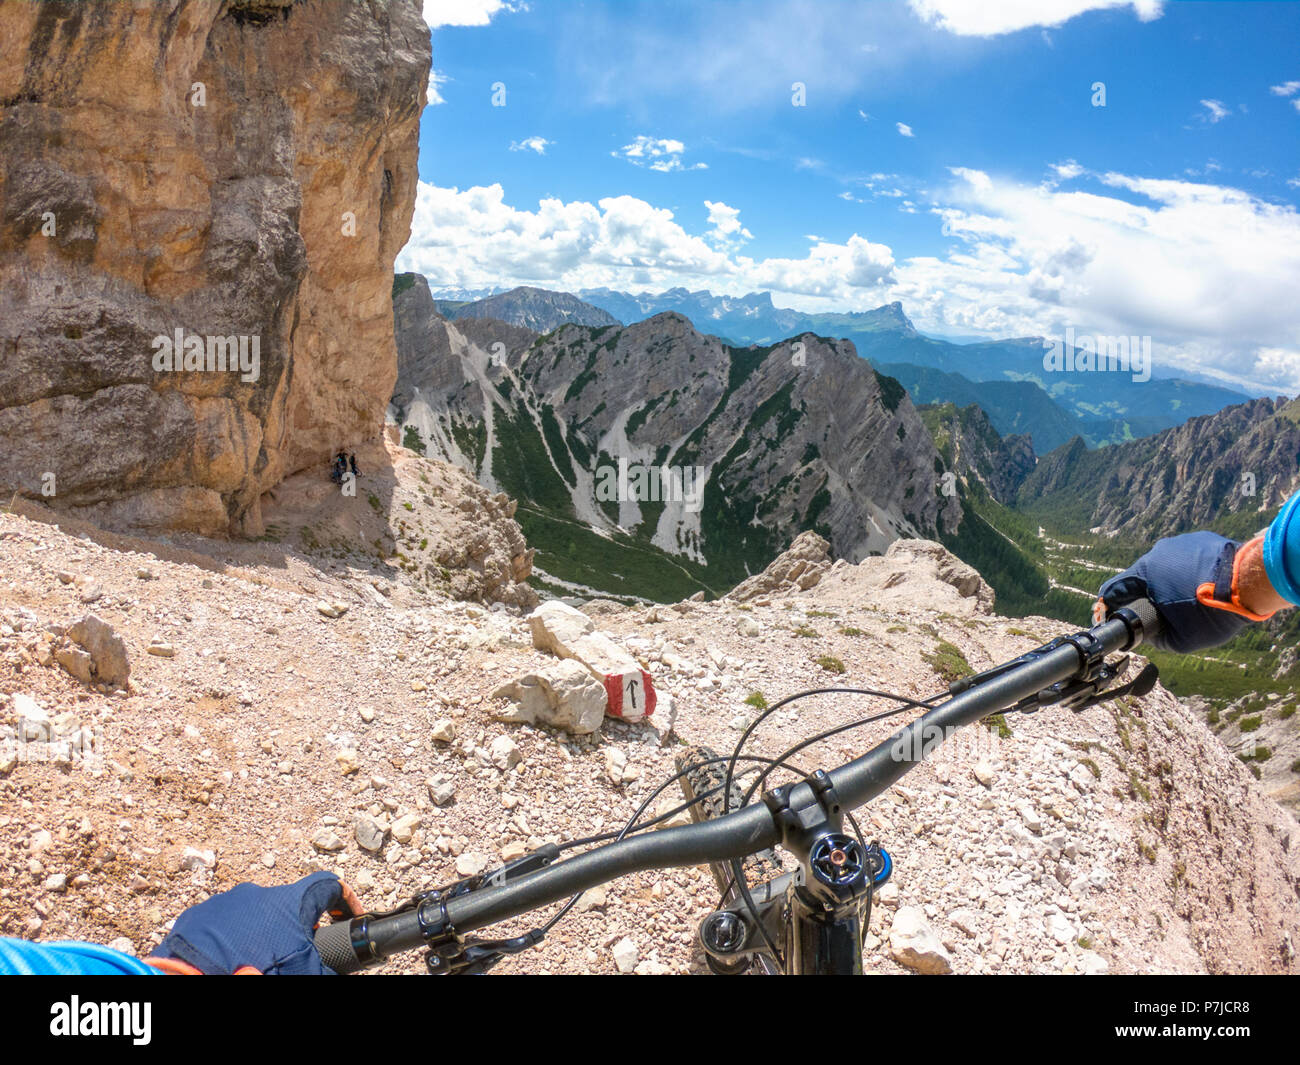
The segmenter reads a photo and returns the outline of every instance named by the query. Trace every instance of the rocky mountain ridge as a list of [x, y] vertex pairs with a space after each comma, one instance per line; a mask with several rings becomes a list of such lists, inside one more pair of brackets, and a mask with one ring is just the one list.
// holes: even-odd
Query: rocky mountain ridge
[[[681, 315], [664, 314], [622, 329], [566, 325], [541, 338], [482, 319], [449, 322], [438, 315], [422, 278], [396, 297], [399, 369], [393, 417], [434, 453], [472, 471], [477, 478], [563, 520], [614, 533], [634, 534], [662, 551], [714, 568], [716, 585], [758, 571], [775, 556], [784, 540], [805, 529], [823, 529], [838, 555], [854, 560], [882, 551], [899, 535], [928, 535], [956, 526], [957, 502], [938, 493], [940, 463], [929, 435], [898, 384], [875, 374], [848, 345], [807, 334], [771, 347], [734, 348], [699, 332]], [[664, 471], [680, 480], [643, 493], [629, 479]]]
[[598, 327], [621, 324], [614, 316], [570, 294], [523, 286], [457, 306], [446, 314], [449, 319], [490, 318], [539, 333], [547, 333], [567, 323]]
[[1202, 528], [1238, 525], [1237, 534], [1247, 536], [1265, 525], [1275, 509], [1300, 487], [1300, 400], [1255, 399], [1138, 441], [1091, 451], [1078, 438], [1044, 457], [1020, 489], [1019, 500], [1024, 508], [1058, 514], [1080, 528], [1094, 528], [1103, 533], [1143, 539]]
[[[1175, 353], [1151, 347], [1151, 338], [1075, 337], [1077, 345], [1122, 343], [1127, 367], [1130, 346], [1144, 358], [1124, 372], [1097, 373], [1079, 369], [1049, 370], [1044, 356], [1050, 345], [1041, 337], [973, 339], [963, 343], [919, 333], [898, 301], [863, 312], [806, 312], [775, 306], [770, 291], [731, 296], [679, 287], [660, 292], [627, 293], [605, 288], [579, 290], [577, 296], [628, 325], [668, 311], [683, 314], [701, 330], [735, 345], [768, 345], [806, 332], [849, 340], [881, 372], [901, 380], [917, 402], [983, 405], [1001, 434], [1029, 433], [1042, 454], [1081, 434], [1094, 446], [1140, 438], [1244, 400], [1248, 397], [1211, 379], [1183, 371]], [[1070, 334], [1060, 340], [1063, 364], [1085, 366], [1080, 346], [1063, 351]], [[452, 317], [464, 306], [482, 307], [482, 301], [439, 305]], [[546, 293], [550, 300], [569, 299], [568, 293]]]
[[1021, 486], [1035, 469], [1037, 460], [1029, 435], [1017, 434], [1001, 437], [982, 408], [974, 404], [960, 408], [950, 403], [918, 407], [918, 411], [932, 436], [946, 467], [961, 478], [972, 478], [982, 484], [996, 501], [1006, 504], [1014, 501]]

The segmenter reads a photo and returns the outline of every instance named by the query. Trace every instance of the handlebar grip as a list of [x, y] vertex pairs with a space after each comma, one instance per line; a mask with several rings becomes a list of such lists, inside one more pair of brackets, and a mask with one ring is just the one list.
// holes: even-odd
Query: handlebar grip
[[1142, 598], [1125, 604], [1123, 609], [1127, 609], [1133, 612], [1141, 626], [1140, 642], [1148, 644], [1161, 634], [1164, 628], [1164, 623], [1155, 604], [1150, 599]]
[[314, 939], [315, 947], [325, 965], [340, 975], [357, 971], [363, 968], [363, 963], [356, 953], [351, 940], [351, 921], [340, 921], [322, 926], [315, 932]]

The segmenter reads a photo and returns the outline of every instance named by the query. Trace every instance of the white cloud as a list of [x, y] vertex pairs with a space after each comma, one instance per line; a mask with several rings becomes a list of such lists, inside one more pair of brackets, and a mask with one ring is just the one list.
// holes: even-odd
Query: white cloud
[[1221, 101], [1213, 99], [1201, 99], [1200, 104], [1206, 109], [1207, 114], [1200, 116], [1204, 121], [1214, 124], [1227, 117], [1230, 112]]
[[785, 295], [810, 296], [826, 299], [850, 299], [860, 302], [867, 293], [881, 293], [875, 297], [883, 302], [883, 287], [893, 280], [894, 259], [891, 248], [871, 242], [854, 233], [843, 245], [825, 241], [814, 244], [803, 259], [770, 258], [751, 264], [746, 272], [758, 289], [768, 289]]
[[426, 103], [430, 106], [435, 106], [445, 102], [438, 87], [450, 79], [431, 68], [426, 97]]
[[[1286, 294], [1300, 287], [1300, 216], [1293, 207], [1268, 203], [1240, 190], [1215, 185], [1105, 173], [1099, 181], [1144, 203], [1098, 193], [1025, 186], [995, 179], [984, 172], [958, 169], [958, 183], [935, 210], [948, 234], [959, 242], [944, 259], [912, 259], [899, 264], [897, 294], [914, 318], [963, 331], [1013, 335], [1046, 334], [1070, 324], [1102, 334], [1153, 335], [1158, 361], [1190, 369], [1196, 366], [1295, 390], [1300, 388], [1300, 323]], [[1291, 353], [1296, 373], [1281, 372], [1289, 363], [1275, 353]]]
[[708, 211], [708, 222], [711, 227], [708, 236], [716, 245], [729, 248], [736, 247], [748, 240], [752, 239], [753, 235], [748, 229], [742, 226], [739, 220], [739, 210], [724, 203], [705, 200], [704, 205]]
[[504, 0], [423, 0], [423, 17], [430, 29], [446, 26], [486, 26], [497, 13], [514, 13], [528, 10], [527, 3]]
[[1077, 178], [1085, 172], [1083, 167], [1073, 160], [1069, 160], [1064, 163], [1053, 164], [1051, 168], [1059, 179], [1063, 181]]
[[908, 0], [912, 10], [926, 22], [955, 34], [973, 36], [994, 36], [1036, 26], [1054, 27], [1088, 11], [1131, 6], [1139, 19], [1144, 22], [1159, 18], [1163, 9], [1162, 0], [996, 0]]
[[[1096, 334], [1153, 336], [1157, 365], [1223, 374], [1286, 391], [1300, 391], [1300, 319], [1294, 311], [1294, 293], [1300, 290], [1300, 214], [1293, 206], [1266, 202], [1244, 191], [1217, 185], [1108, 172], [1093, 174], [1072, 161], [1057, 166], [1092, 178], [1087, 188], [1019, 184], [970, 168], [953, 168], [953, 182], [927, 197], [950, 247], [940, 255], [896, 259], [894, 249], [856, 233], [843, 240], [814, 239], [801, 257], [753, 258], [740, 250], [750, 236], [735, 207], [707, 200], [708, 222], [698, 234], [688, 231], [670, 211], [626, 195], [589, 203], [545, 199], [530, 210], [507, 205], [501, 185], [458, 190], [420, 183], [411, 241], [399, 257], [399, 269], [422, 271], [434, 287], [484, 287], [530, 284], [569, 290], [606, 285], [634, 291], [682, 286], [735, 295], [767, 288], [779, 305], [814, 310], [862, 310], [898, 299], [923, 329], [995, 336], [1055, 335], [1067, 325]], [[905, 212], [920, 200], [894, 200]]]
[[896, 123], [898, 133], [904, 137], [909, 138], [913, 138], [915, 135], [911, 127], [903, 122]]
[[1300, 91], [1300, 80], [1292, 80], [1281, 84], [1272, 86], [1269, 91], [1275, 95], [1283, 97], [1290, 97]]
[[843, 243], [816, 240], [803, 258], [754, 259], [738, 253], [738, 247], [753, 235], [740, 223], [738, 210], [724, 203], [705, 201], [709, 228], [702, 236], [688, 232], [669, 211], [628, 195], [605, 198], [595, 203], [543, 199], [533, 211], [507, 205], [501, 184], [463, 190], [419, 182], [411, 240], [399, 256], [398, 269], [422, 272], [434, 288], [459, 286], [470, 288], [531, 284], [568, 290], [604, 286], [632, 289], [661, 289], [679, 285], [735, 295], [767, 288], [789, 300], [800, 296], [857, 307], [883, 304], [894, 266], [892, 250], [855, 234]]
[[679, 140], [655, 138], [640, 134], [634, 141], [611, 153], [615, 157], [621, 157], [634, 164], [664, 173], [686, 170], [707, 169], [707, 164], [700, 162], [687, 166], [683, 163], [681, 158], [685, 151], [685, 144]]
[[674, 219], [672, 212], [628, 196], [603, 198], [597, 204], [544, 199], [531, 211], [507, 205], [501, 184], [460, 190], [419, 182], [411, 239], [399, 258], [403, 268], [425, 273], [432, 285], [476, 287], [525, 283], [575, 288], [603, 284], [666, 283], [682, 275], [724, 277], [733, 270], [727, 256], [700, 237], [688, 234]]
[[548, 146], [554, 143], [541, 136], [532, 136], [519, 141], [513, 141], [509, 147], [509, 151], [515, 152], [522, 151], [532, 151], [539, 155], [544, 155]]

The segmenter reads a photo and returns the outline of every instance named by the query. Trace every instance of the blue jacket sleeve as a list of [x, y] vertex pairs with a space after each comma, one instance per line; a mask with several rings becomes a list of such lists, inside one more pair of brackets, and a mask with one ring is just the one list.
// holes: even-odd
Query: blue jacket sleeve
[[41, 943], [20, 939], [0, 937], [0, 975], [159, 975], [159, 970], [134, 957], [100, 945], [73, 941]]
[[1278, 594], [1293, 604], [1300, 605], [1300, 492], [1296, 492], [1288, 501], [1266, 532], [1263, 548], [1265, 567], [1270, 582]]

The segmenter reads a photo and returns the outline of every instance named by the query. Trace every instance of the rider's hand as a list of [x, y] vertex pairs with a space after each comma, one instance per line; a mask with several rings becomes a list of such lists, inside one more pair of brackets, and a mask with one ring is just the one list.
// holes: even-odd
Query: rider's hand
[[1187, 653], [1226, 643], [1251, 621], [1265, 620], [1271, 615], [1255, 613], [1243, 604], [1240, 592], [1241, 562], [1259, 548], [1256, 540], [1245, 546], [1211, 532], [1197, 532], [1159, 540], [1153, 549], [1125, 571], [1103, 583], [1095, 614], [1100, 616], [1134, 600], [1145, 597], [1155, 605], [1164, 623], [1164, 631], [1151, 642], [1159, 649]]
[[183, 911], [175, 920], [173, 928], [152, 954], [149, 961], [168, 971], [210, 975], [244, 973], [299, 975], [306, 974], [333, 974], [322, 961], [313, 944], [313, 931], [325, 911], [337, 916], [352, 916], [362, 911], [354, 892], [333, 873], [318, 872], [290, 885], [266, 888], [246, 882]]

